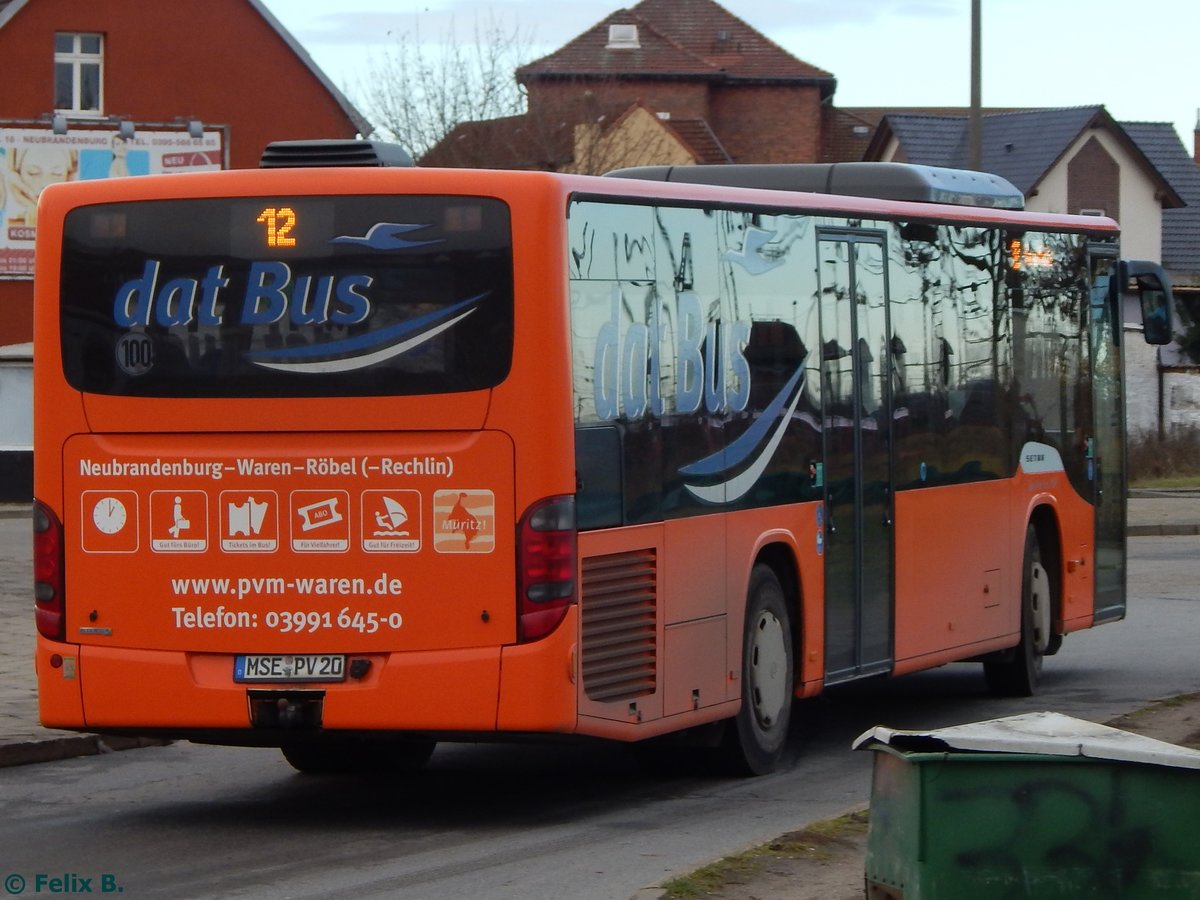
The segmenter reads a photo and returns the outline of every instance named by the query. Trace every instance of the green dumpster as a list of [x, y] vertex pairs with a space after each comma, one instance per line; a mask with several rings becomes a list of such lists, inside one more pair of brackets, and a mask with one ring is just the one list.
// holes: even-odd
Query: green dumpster
[[859, 737], [853, 747], [875, 751], [866, 868], [867, 900], [1173, 900], [1200, 899], [1200, 752], [1054, 713], [1043, 712], [924, 732], [898, 731], [878, 726]]

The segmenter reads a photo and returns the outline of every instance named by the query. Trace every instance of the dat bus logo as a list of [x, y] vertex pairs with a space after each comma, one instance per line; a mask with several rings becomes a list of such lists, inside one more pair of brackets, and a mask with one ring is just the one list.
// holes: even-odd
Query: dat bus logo
[[[678, 339], [674, 342], [675, 412], [694, 413], [703, 405], [710, 414], [744, 410], [749, 401], [751, 374], [744, 352], [751, 335], [750, 321], [705, 322], [701, 298], [693, 291], [681, 291], [677, 296]], [[627, 324], [622, 332], [619, 316], [621, 301], [620, 288], [614, 285], [611, 296], [611, 314], [597, 334], [594, 361], [594, 400], [597, 418], [607, 421], [623, 416], [628, 420], [639, 420], [648, 413], [658, 418], [665, 411], [659, 383], [665, 342], [672, 353], [670, 338], [665, 339], [659, 303], [654, 304], [650, 322]]]
[[[294, 325], [316, 325], [320, 324], [353, 325], [365, 321], [371, 313], [371, 303], [365, 292], [374, 280], [366, 274], [335, 275], [304, 275], [293, 278], [291, 269], [286, 263], [275, 261], [256, 261], [251, 264], [240, 305], [242, 325], [265, 325], [288, 318]], [[186, 325], [196, 321], [205, 326], [223, 325], [223, 315], [216, 309], [230, 283], [222, 264], [211, 266], [201, 278], [175, 277], [160, 283], [161, 260], [151, 259], [146, 262], [141, 276], [128, 281], [117, 290], [112, 311], [116, 323], [127, 327], [157, 325], [165, 327]]]

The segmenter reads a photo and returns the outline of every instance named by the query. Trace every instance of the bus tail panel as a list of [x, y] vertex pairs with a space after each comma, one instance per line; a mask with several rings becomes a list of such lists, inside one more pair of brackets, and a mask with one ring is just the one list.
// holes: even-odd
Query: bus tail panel
[[[314, 699], [316, 720], [304, 724], [329, 730], [470, 731], [495, 731], [500, 672], [500, 649], [495, 647], [439, 652], [359, 654], [352, 658], [371, 663], [362, 677], [329, 684], [234, 684], [230, 676], [235, 661], [232, 655], [85, 647], [82, 651], [83, 697], [87, 728], [131, 728], [178, 733], [209, 730], [244, 730], [256, 724], [253, 700], [257, 696], [306, 696]], [[129, 721], [136, 710], [137, 722]]]
[[[496, 647], [516, 640], [515, 575], [513, 521], [513, 446], [506, 434], [486, 432], [310, 435], [78, 435], [68, 441], [64, 455], [66, 493], [78, 501], [63, 512], [66, 548], [66, 641], [100, 647], [233, 654], [284, 654], [329, 655]], [[249, 676], [273, 661], [252, 661]]]

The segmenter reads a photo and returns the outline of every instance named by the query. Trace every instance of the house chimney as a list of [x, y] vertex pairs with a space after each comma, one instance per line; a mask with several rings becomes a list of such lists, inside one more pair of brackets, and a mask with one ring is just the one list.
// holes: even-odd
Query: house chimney
[[1200, 108], [1197, 111], [1197, 121], [1194, 130], [1194, 159], [1199, 166], [1200, 164]]

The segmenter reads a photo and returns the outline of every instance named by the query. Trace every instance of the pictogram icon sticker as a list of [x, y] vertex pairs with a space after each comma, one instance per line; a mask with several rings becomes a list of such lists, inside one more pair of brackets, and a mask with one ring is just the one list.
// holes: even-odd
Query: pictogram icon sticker
[[495, 547], [495, 496], [491, 490], [438, 490], [433, 495], [433, 540], [435, 551], [442, 553], [490, 553]]
[[219, 514], [221, 525], [221, 549], [227, 552], [273, 552], [278, 549], [279, 541], [278, 511], [279, 501], [275, 491], [262, 490], [248, 491], [222, 491], [219, 500]]
[[301, 490], [292, 492], [290, 496], [290, 528], [292, 549], [298, 552], [344, 552], [349, 549], [350, 532], [349, 507], [349, 495], [344, 491]]
[[162, 490], [150, 492], [150, 535], [151, 549], [156, 552], [202, 552], [208, 549], [208, 497], [205, 492], [192, 490]]
[[81, 493], [81, 537], [82, 549], [89, 553], [135, 553], [139, 547], [138, 498], [137, 492], [124, 490], [89, 490]]
[[361, 497], [361, 530], [363, 551], [371, 552], [415, 552], [420, 550], [422, 541], [422, 506], [420, 493], [412, 490], [388, 490], [384, 491], [363, 491]]

